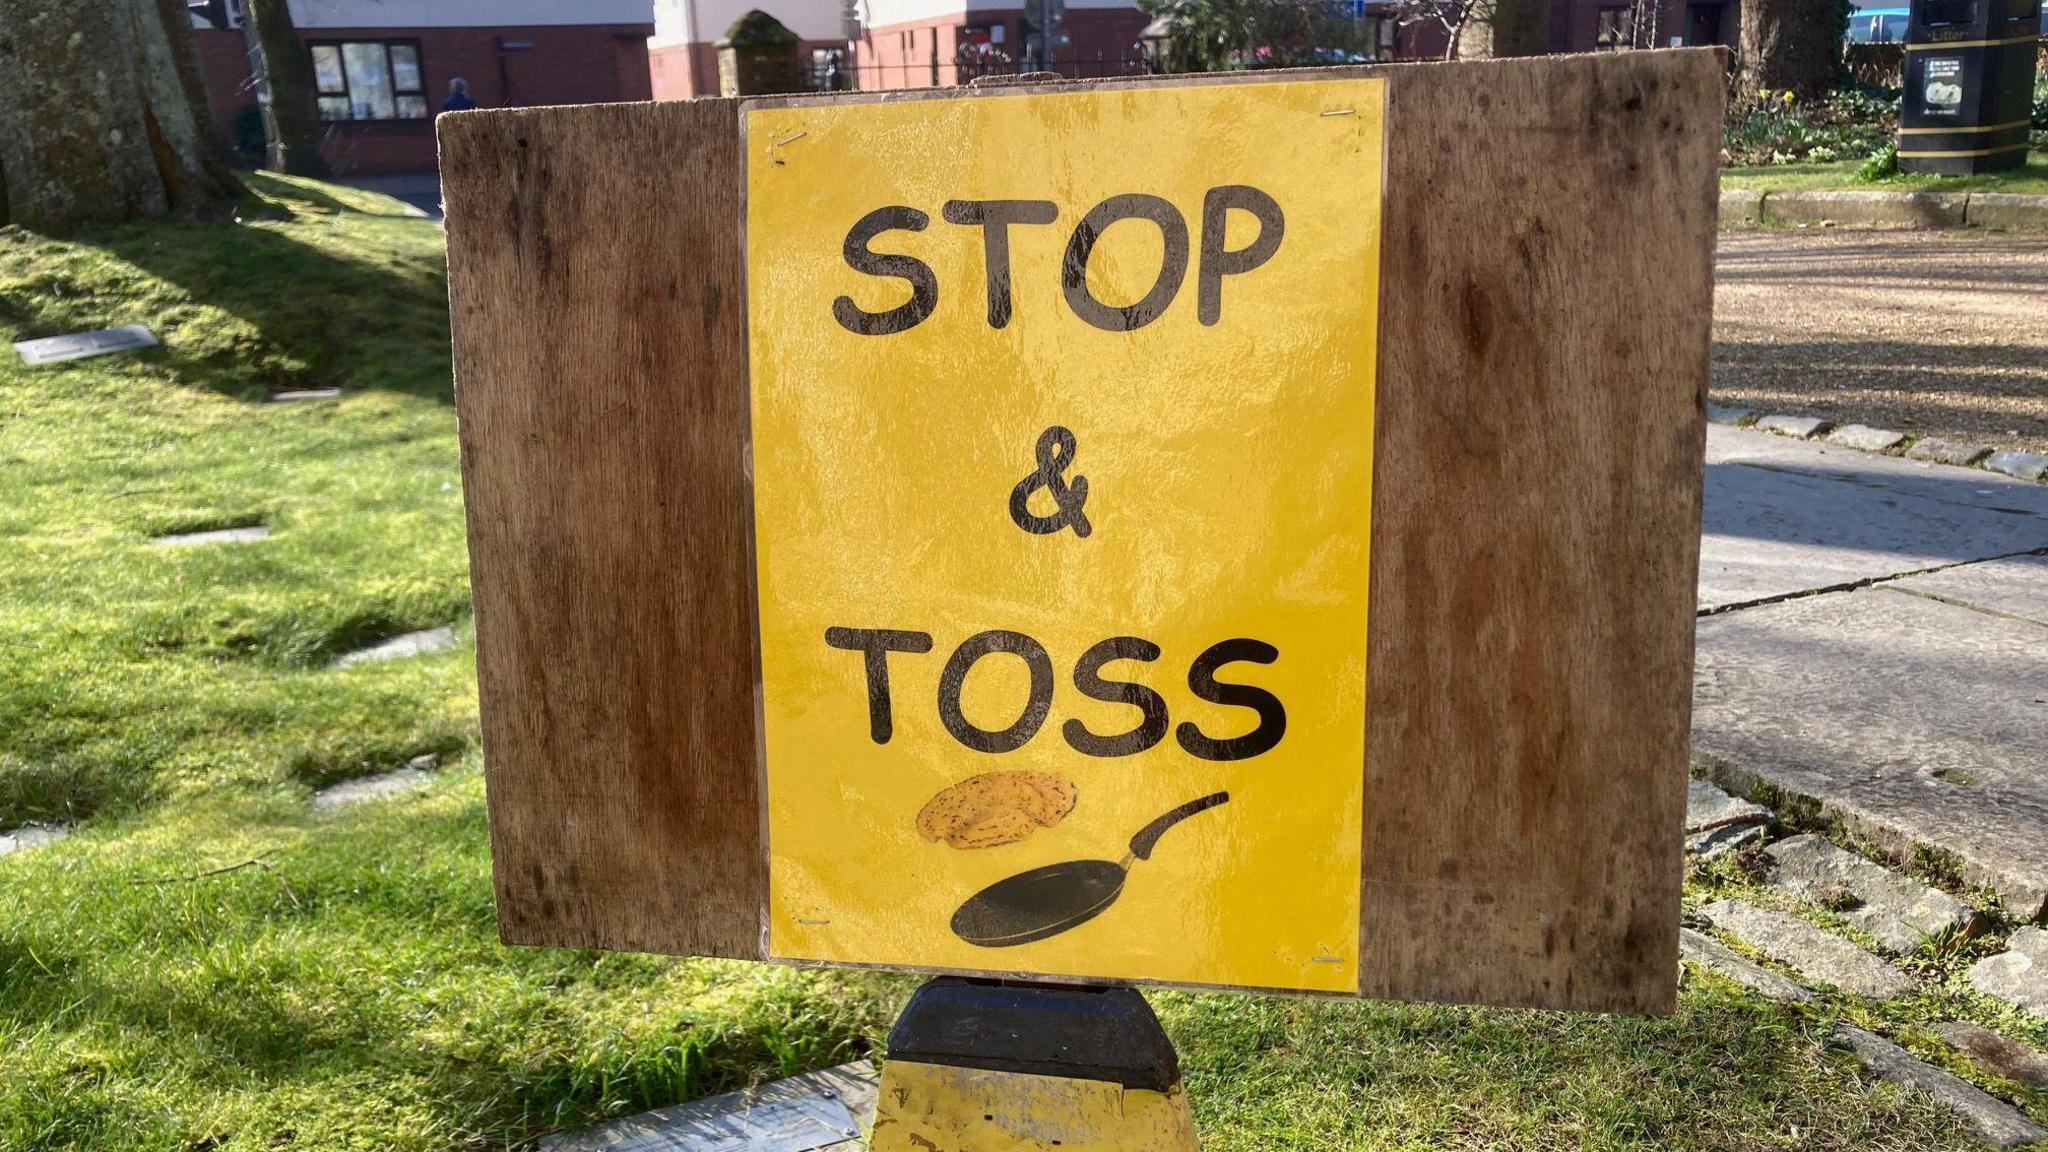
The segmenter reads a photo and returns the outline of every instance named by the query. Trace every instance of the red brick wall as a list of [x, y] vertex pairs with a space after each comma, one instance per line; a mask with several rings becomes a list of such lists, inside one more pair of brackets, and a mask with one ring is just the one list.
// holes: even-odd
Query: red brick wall
[[[651, 100], [651, 75], [646, 40], [653, 30], [645, 25], [581, 25], [438, 28], [301, 29], [301, 40], [309, 44], [353, 40], [406, 40], [418, 42], [429, 108], [438, 109], [451, 78], [462, 77], [480, 107], [523, 106]], [[436, 155], [431, 120], [325, 125], [321, 153], [339, 175], [434, 170]], [[194, 30], [206, 76], [209, 104], [223, 130], [230, 130], [236, 110], [253, 102], [242, 31]], [[498, 39], [531, 42], [532, 49], [499, 53]]]

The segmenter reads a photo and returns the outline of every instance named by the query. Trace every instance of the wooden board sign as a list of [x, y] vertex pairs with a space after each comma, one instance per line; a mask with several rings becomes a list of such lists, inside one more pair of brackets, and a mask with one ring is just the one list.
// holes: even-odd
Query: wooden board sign
[[1665, 1011], [1673, 1000], [1722, 71], [1715, 52], [1680, 52], [841, 96], [463, 113], [439, 121], [496, 893], [506, 941], [1085, 981], [1111, 980], [1604, 1010]]
[[1372, 405], [1384, 79], [1359, 79], [766, 106], [745, 111], [746, 262], [771, 957], [1332, 992], [1357, 988]]

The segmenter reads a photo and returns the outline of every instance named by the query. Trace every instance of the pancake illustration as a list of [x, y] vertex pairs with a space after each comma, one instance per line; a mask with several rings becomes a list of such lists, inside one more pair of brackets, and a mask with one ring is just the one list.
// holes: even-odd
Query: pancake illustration
[[1050, 773], [1031, 771], [998, 771], [973, 776], [941, 791], [924, 805], [916, 817], [916, 828], [925, 841], [945, 843], [957, 849], [988, 848], [1023, 841], [1039, 829], [1056, 826], [1073, 810], [1078, 795], [1074, 784]]

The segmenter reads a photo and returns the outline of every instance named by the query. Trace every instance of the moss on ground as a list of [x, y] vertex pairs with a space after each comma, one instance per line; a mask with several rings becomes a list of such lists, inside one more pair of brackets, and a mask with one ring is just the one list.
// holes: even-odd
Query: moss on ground
[[[871, 1053], [913, 981], [873, 974], [500, 946], [493, 921], [470, 650], [336, 670], [331, 657], [360, 642], [465, 616], [467, 590], [439, 230], [376, 196], [262, 176], [239, 224], [144, 224], [61, 243], [0, 231], [0, 327], [12, 339], [132, 322], [152, 324], [167, 346], [36, 371], [0, 362], [0, 822], [82, 818], [73, 839], [0, 860], [0, 1147], [11, 1150], [412, 1150], [526, 1147], [538, 1135]], [[1182, 1053], [1205, 1146], [1214, 1149], [1962, 1149], [1970, 1144], [1929, 1101], [1862, 1080], [1823, 1037], [1841, 1013], [1892, 1032], [1955, 1010], [2043, 1041], [1956, 986], [1962, 953], [1928, 959], [1939, 988], [1885, 1014], [1840, 1000], [1795, 1013], [1708, 977], [1688, 978], [1675, 1016], [1661, 1020], [1185, 993], [1154, 997]], [[392, 768], [427, 750], [453, 764], [424, 793], [318, 816], [304, 802], [311, 785]], [[261, 522], [276, 534], [260, 544], [155, 549], [151, 534]], [[1725, 868], [1693, 877], [1694, 899], [1754, 889]], [[269, 390], [343, 387], [337, 402], [264, 405]]]

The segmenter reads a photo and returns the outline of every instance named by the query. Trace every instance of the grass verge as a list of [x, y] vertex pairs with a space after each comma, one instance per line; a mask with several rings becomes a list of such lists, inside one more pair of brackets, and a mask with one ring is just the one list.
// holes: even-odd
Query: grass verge
[[[438, 231], [374, 196], [266, 177], [240, 224], [143, 224], [66, 243], [0, 231], [0, 323], [13, 339], [137, 321], [156, 327], [166, 348], [37, 371], [0, 365], [0, 822], [91, 816], [75, 838], [0, 861], [0, 1149], [170, 1152], [525, 1148], [539, 1135], [869, 1053], [913, 984], [906, 977], [502, 946], [495, 941], [469, 650], [337, 671], [331, 657], [363, 639], [461, 618], [467, 598]], [[1153, 998], [1181, 1050], [1205, 1145], [1213, 1149], [1964, 1149], [1969, 1143], [1928, 1100], [1865, 1084], [1823, 1036], [1840, 1013], [1894, 1031], [1951, 1009], [2007, 1025], [1948, 984], [1888, 1018], [1843, 1002], [1796, 1014], [1697, 977], [1666, 1020], [1177, 993]], [[304, 803], [310, 784], [391, 767], [427, 749], [455, 761], [425, 792], [319, 816]], [[259, 543], [163, 550], [147, 543], [158, 532], [261, 522], [276, 534]], [[265, 405], [272, 389], [341, 386], [338, 402]], [[1693, 894], [1739, 890], [1737, 874], [1700, 874]]]
[[1900, 174], [1869, 181], [1856, 179], [1862, 160], [1724, 168], [1720, 177], [1723, 189], [1757, 189], [1767, 191], [1874, 191], [1991, 192], [2048, 195], [2048, 152], [2030, 151], [2023, 167], [2009, 171], [1966, 176], [1944, 176]]

